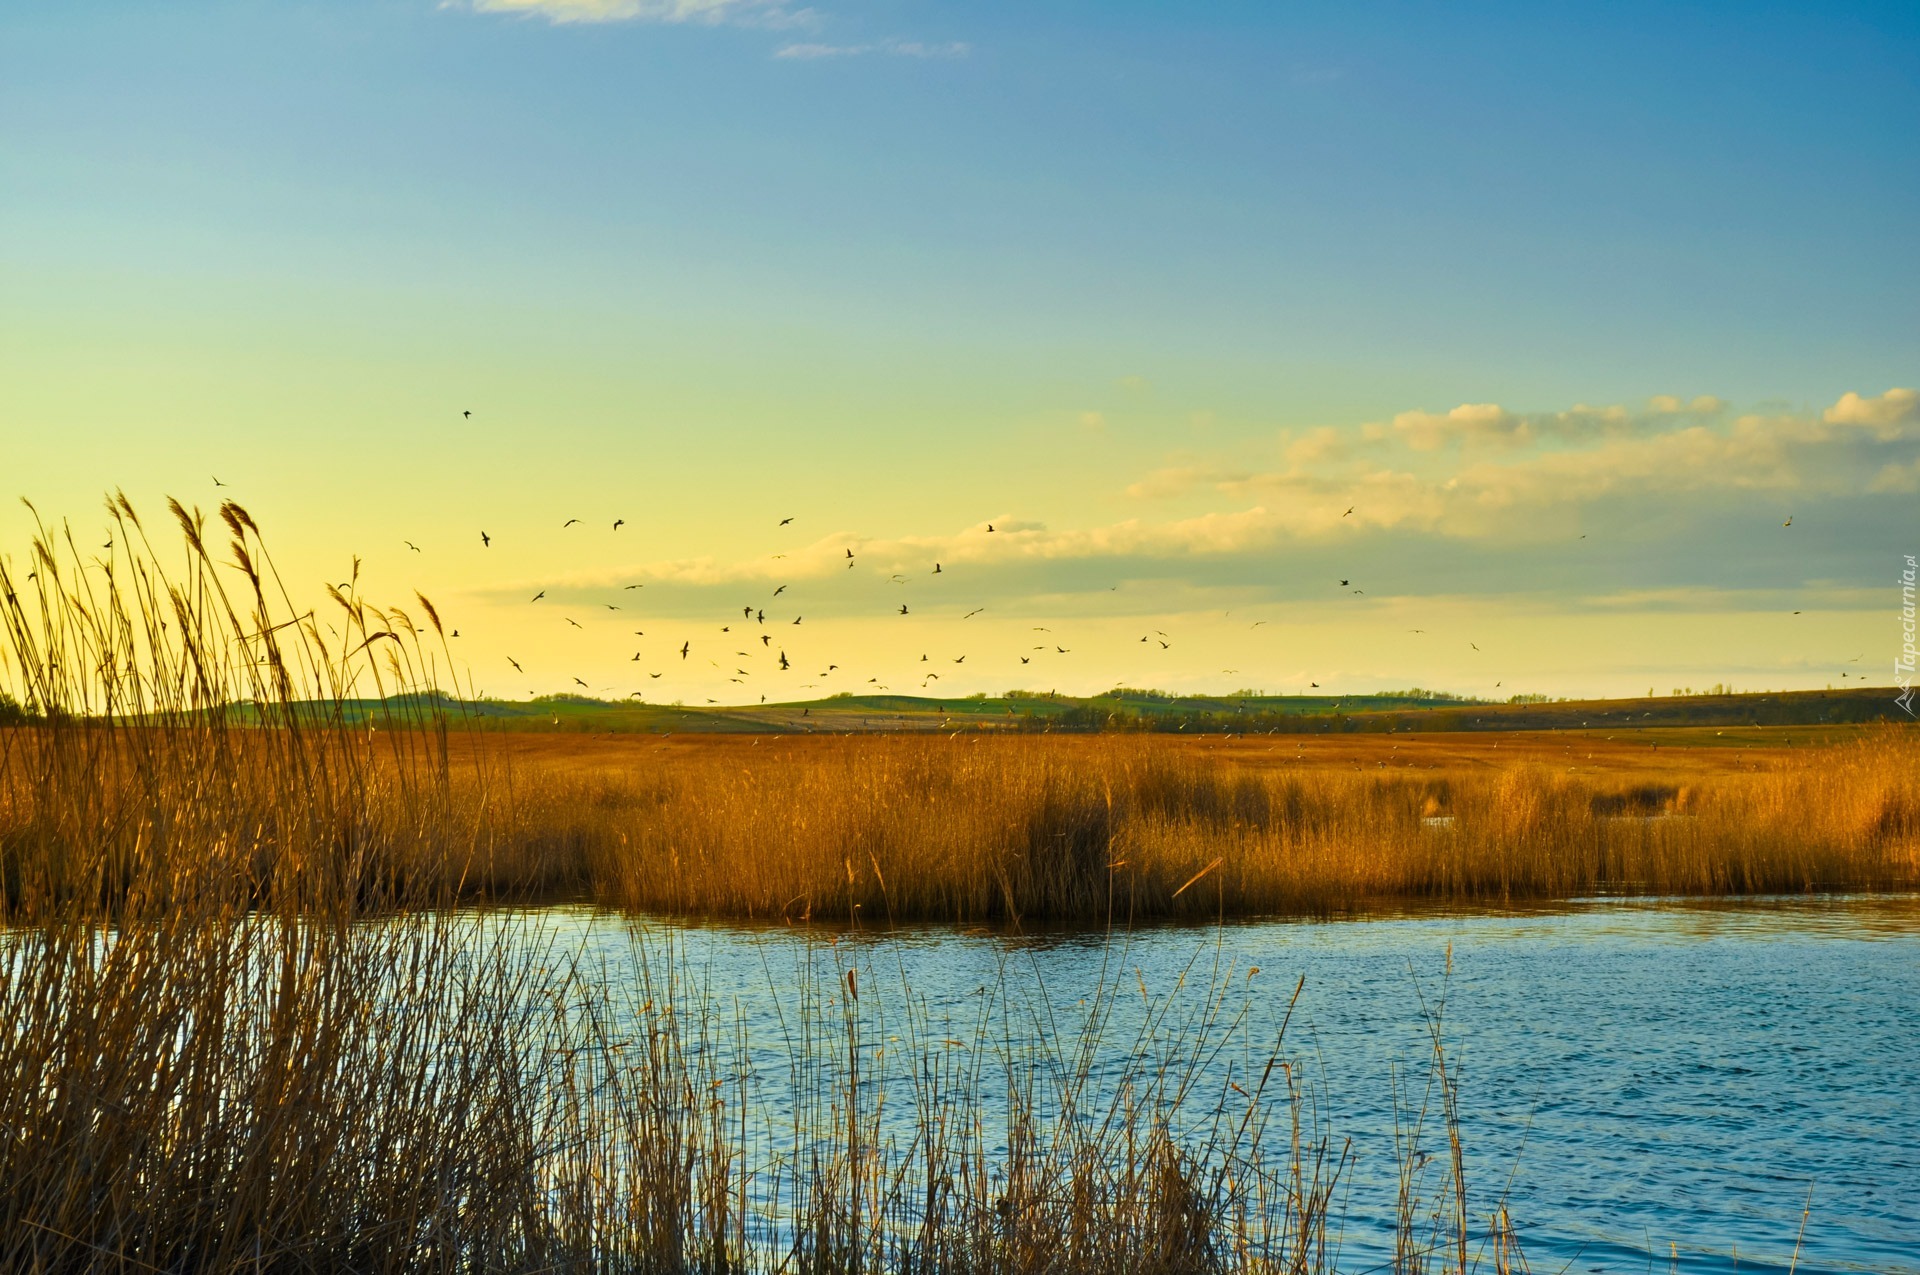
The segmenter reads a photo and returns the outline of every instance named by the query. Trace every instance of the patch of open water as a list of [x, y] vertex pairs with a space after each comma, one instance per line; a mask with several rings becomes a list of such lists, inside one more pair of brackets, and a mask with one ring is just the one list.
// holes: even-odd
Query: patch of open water
[[[1442, 1010], [1442, 1034], [1459, 1079], [1470, 1202], [1482, 1217], [1504, 1192], [1535, 1271], [1599, 1272], [1785, 1270], [1824, 1271], [1920, 1273], [1920, 896], [1735, 902], [1595, 901], [1542, 911], [1433, 913], [1326, 922], [1282, 920], [1104, 934], [1012, 934], [929, 927], [882, 933], [637, 922], [585, 909], [547, 909], [526, 918], [562, 945], [580, 948], [616, 982], [634, 979], [639, 953], [664, 949], [720, 1020], [744, 1026], [758, 1102], [783, 1106], [797, 989], [810, 984], [832, 1012], [848, 968], [856, 969], [874, 1064], [882, 1073], [903, 1032], [1003, 1050], [1037, 1038], [1073, 1039], [1091, 1004], [1109, 1009], [1100, 1049], [1116, 1054], [1179, 1044], [1142, 1045], [1148, 993], [1202, 1001], [1209, 983], [1228, 988], [1230, 1046], [1200, 1060], [1216, 1080], [1246, 1076], [1271, 1045], [1298, 979], [1306, 979], [1282, 1051], [1306, 1068], [1331, 1131], [1354, 1145], [1339, 1269], [1364, 1272], [1391, 1256], [1395, 1074], [1417, 1103], [1431, 1051], [1424, 1009]], [[888, 1006], [917, 1006], [917, 1028]], [[913, 1066], [911, 1049], [895, 1048], [896, 1066]]]

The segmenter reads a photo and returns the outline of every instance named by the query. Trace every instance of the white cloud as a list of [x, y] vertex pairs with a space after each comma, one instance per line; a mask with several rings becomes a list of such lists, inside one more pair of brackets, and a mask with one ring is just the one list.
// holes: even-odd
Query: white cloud
[[1878, 438], [1887, 439], [1902, 437], [1904, 425], [1920, 420], [1920, 390], [1895, 387], [1876, 397], [1864, 397], [1850, 390], [1822, 414], [1827, 423], [1867, 427], [1874, 430]]
[[541, 17], [555, 24], [628, 22], [724, 24], [784, 27], [808, 25], [818, 17], [811, 9], [791, 9], [775, 0], [467, 0], [468, 6], [478, 12], [516, 13]]
[[1393, 427], [1414, 450], [1435, 450], [1452, 441], [1488, 439], [1524, 442], [1531, 438], [1531, 432], [1525, 421], [1495, 404], [1462, 404], [1443, 414], [1420, 411], [1402, 412], [1393, 419]]
[[882, 42], [845, 45], [834, 45], [822, 43], [796, 43], [782, 47], [773, 55], [777, 58], [795, 60], [814, 60], [855, 57], [871, 54], [879, 54], [924, 59], [951, 59], [965, 57], [971, 50], [971, 46], [963, 42], [931, 44], [917, 41], [887, 40]]

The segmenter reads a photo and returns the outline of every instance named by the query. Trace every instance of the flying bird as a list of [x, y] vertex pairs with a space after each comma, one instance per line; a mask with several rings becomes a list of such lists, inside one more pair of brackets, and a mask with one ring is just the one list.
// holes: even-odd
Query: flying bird
[[1792, 525], [1793, 519], [1790, 515], [1789, 518], [1783, 523], [1783, 527], [1789, 527]]
[[995, 528], [993, 524], [989, 523], [986, 528], [986, 532], [990, 533], [994, 532]]
[[407, 548], [417, 553], [421, 551], [418, 546], [409, 541], [403, 541]]
[[620, 609], [617, 605], [611, 604], [602, 604], [610, 611], [617, 611]]
[[935, 566], [932, 573], [934, 574], [938, 574], [942, 573], [942, 567], [940, 563], [936, 562]]
[[463, 419], [470, 419], [472, 415], [471, 410], [463, 410]]
[[216, 487], [223, 487], [227, 485], [215, 476], [210, 476]]
[[1339, 583], [1341, 587], [1346, 587], [1350, 585], [1350, 580], [1346, 579], [1341, 579]]
[[790, 663], [783, 650], [779, 655], [779, 668], [784, 671], [790, 668]]
[[542, 590], [529, 601], [534, 602], [541, 600], [546, 596], [544, 590]]
[[1342, 514], [1343, 518], [1354, 512], [1355, 507], [1351, 506]]
[[963, 663], [966, 657], [965, 655], [955, 658], [952, 662], [959, 664]]
[[1320, 684], [1315, 681], [1310, 682], [1310, 688], [1318, 688]]
[[780, 520], [778, 526], [785, 526], [790, 524], [794, 520], [793, 517], [788, 517]]
[[588, 684], [576, 676], [572, 680], [577, 684], [584, 688], [588, 688]]
[[899, 609], [899, 614], [904, 616], [909, 614], [909, 609], [906, 604], [902, 604]]
[[653, 672], [649, 674], [650, 678], [659, 679], [663, 674], [659, 672]]
[[1020, 656], [1020, 661], [1023, 665], [1030, 663], [1030, 657], [1024, 656]]
[[566, 617], [566, 622], [577, 628], [584, 628], [579, 623], [570, 617]]
[[763, 643], [763, 647], [770, 646], [771, 639], [770, 634], [761, 634], [761, 639]]
[[680, 649], [680, 653], [684, 661], [688, 656], [690, 648], [690, 641], [685, 641]]
[[579, 518], [572, 518], [563, 523], [563, 529], [572, 526], [579, 522]]
[[787, 586], [783, 584], [775, 589], [773, 596], [777, 597], [782, 594]]
[[985, 608], [981, 607], [967, 613], [961, 618], [967, 619], [982, 612]]
[[511, 665], [515, 668], [517, 672], [524, 672], [522, 666], [512, 657], [506, 657]]
[[792, 622], [795, 626], [801, 624], [803, 617], [797, 615]]
[[490, 547], [490, 536], [483, 529], [480, 534], [483, 545], [483, 548]]
[[613, 524], [612, 528], [615, 532], [622, 526], [624, 525], [624, 519], [616, 519]]
[[1475, 644], [1470, 641], [1470, 647], [1476, 651], [1480, 651], [1476, 644]]
[[645, 587], [644, 584], [635, 583], [637, 584], [630, 584], [623, 587], [627, 590], [639, 589]]

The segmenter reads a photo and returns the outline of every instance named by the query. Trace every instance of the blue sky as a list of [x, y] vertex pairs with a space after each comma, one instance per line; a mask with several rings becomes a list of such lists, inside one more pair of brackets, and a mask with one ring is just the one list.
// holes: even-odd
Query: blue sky
[[[548, 583], [581, 593], [644, 578], [663, 632], [702, 624], [792, 565], [768, 521], [790, 513], [821, 560], [859, 546], [863, 566], [814, 587], [835, 651], [892, 685], [904, 645], [981, 644], [970, 629], [885, 627], [889, 578], [1000, 520], [1020, 530], [975, 558], [967, 598], [928, 595], [929, 617], [1006, 616], [972, 690], [1022, 684], [1013, 638], [1050, 616], [1083, 626], [1085, 658], [1048, 670], [1064, 690], [1124, 681], [1176, 686], [1436, 683], [1464, 690], [1601, 691], [1680, 683], [1824, 684], [1888, 641], [1891, 567], [1920, 540], [1910, 484], [1920, 420], [1895, 390], [1920, 383], [1912, 286], [1920, 237], [1920, 15], [1908, 5], [1547, 6], [754, 3], [750, 0], [380, 0], [368, 3], [12, 6], [0, 13], [0, 419], [12, 493], [86, 520], [104, 488], [211, 501], [218, 472], [317, 581], [349, 547], [396, 597], [420, 586], [462, 615], [481, 682], [502, 695], [614, 681], [631, 626], [589, 651], [510, 600]], [[1514, 650], [1497, 670], [1453, 640], [1469, 629], [1507, 634]], [[1132, 649], [1142, 620], [1183, 638], [1154, 664]], [[739, 695], [741, 684], [680, 668], [680, 695]], [[626, 528], [588, 544], [559, 534], [572, 516]], [[1444, 612], [1445, 652], [1396, 640]], [[1246, 607], [1267, 607], [1283, 641], [1233, 627]], [[500, 676], [507, 650], [549, 652], [525, 679]], [[1314, 592], [1364, 568], [1380, 593]]]

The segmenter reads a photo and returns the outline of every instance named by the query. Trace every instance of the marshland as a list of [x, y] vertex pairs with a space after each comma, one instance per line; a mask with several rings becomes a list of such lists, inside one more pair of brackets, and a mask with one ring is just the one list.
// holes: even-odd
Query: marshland
[[[117, 558], [92, 564], [46, 535], [1, 571], [12, 720], [0, 746], [0, 1266], [24, 1270], [1498, 1271], [1644, 1263], [1906, 1269], [1912, 1183], [1915, 953], [1920, 950], [1920, 772], [1913, 733], [1885, 726], [1729, 746], [1639, 733], [1344, 739], [978, 736], [597, 738], [490, 733], [437, 691], [452, 662], [430, 601], [395, 607], [334, 590], [332, 631], [293, 605], [247, 512], [228, 504], [215, 527], [181, 506], [153, 532], [116, 500]], [[344, 711], [372, 691], [389, 707], [370, 722]]]

